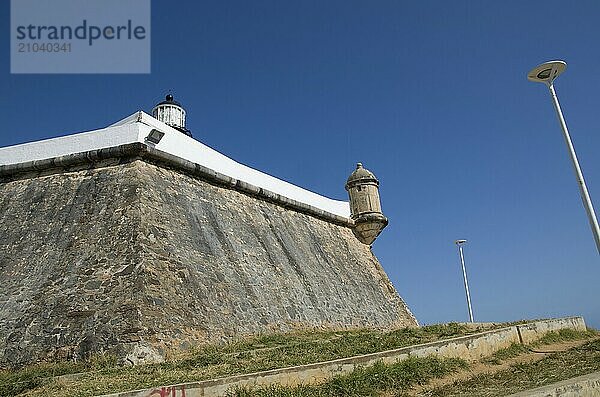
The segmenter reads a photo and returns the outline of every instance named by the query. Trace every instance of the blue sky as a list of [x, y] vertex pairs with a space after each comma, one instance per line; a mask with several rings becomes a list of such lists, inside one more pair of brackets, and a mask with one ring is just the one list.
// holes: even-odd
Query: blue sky
[[468, 320], [458, 255], [453, 241], [461, 237], [470, 240], [465, 251], [476, 321], [498, 321], [583, 314], [590, 325], [600, 328], [600, 263], [556, 117], [546, 87], [528, 82], [525, 74], [536, 64], [555, 58], [566, 59], [568, 68], [555, 84], [591, 194], [600, 209], [600, 96], [599, 1], [558, 2], [426, 1], [180, 1], [152, 0], [152, 73], [148, 75], [10, 75], [9, 70], [9, 1], [0, 2], [2, 29], [0, 75], [2, 125], [0, 147], [103, 127], [138, 110], [149, 110], [170, 90], [188, 109], [188, 125], [196, 138], [236, 160], [332, 198], [346, 199], [344, 182], [358, 160], [380, 178], [383, 210], [391, 222], [372, 247], [397, 289], [422, 323]]

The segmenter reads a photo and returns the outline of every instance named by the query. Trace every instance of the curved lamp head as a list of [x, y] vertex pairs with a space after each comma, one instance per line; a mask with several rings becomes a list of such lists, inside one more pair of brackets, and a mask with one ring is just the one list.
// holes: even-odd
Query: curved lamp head
[[559, 60], [552, 61], [546, 62], [536, 67], [529, 72], [527, 76], [528, 80], [535, 82], [539, 82], [551, 85], [555, 78], [559, 75], [565, 70], [567, 65], [565, 61]]
[[461, 239], [459, 240], [457, 240], [456, 239], [455, 244], [460, 246], [461, 245], [466, 243], [467, 241], [468, 240]]

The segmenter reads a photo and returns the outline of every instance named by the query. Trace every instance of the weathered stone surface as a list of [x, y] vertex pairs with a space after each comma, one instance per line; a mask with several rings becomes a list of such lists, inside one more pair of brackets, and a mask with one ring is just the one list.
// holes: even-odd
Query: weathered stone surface
[[345, 328], [358, 326], [391, 327], [417, 324], [368, 247], [358, 242], [350, 229], [258, 199], [231, 189], [216, 186], [176, 171], [138, 160], [122, 165], [17, 180], [0, 184], [0, 366], [15, 366], [41, 359], [66, 358], [78, 359], [97, 352], [111, 352], [131, 362], [161, 359], [167, 352], [186, 348], [197, 343], [241, 335], [305, 327]]

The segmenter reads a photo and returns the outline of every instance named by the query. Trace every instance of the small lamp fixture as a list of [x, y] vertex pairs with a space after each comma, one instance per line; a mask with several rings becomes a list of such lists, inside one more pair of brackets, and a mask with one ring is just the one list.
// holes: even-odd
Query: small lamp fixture
[[548, 85], [551, 85], [556, 77], [562, 73], [563, 73], [567, 66], [565, 61], [559, 60], [555, 60], [541, 64], [534, 68], [528, 73], [527, 77], [529, 81], [538, 82], [544, 83]]
[[165, 134], [165, 133], [156, 129], [152, 129], [149, 134], [145, 139], [145, 140], [154, 144], [158, 144], [161, 140]]

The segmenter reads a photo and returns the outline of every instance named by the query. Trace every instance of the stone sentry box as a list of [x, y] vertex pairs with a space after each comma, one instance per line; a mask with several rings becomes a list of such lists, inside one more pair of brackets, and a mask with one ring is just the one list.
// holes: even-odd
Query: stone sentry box
[[359, 241], [370, 246], [388, 223], [388, 219], [382, 213], [378, 188], [379, 188], [379, 182], [373, 173], [363, 167], [362, 163], [358, 163], [355, 170], [349, 177], [345, 186], [349, 194], [351, 213], [351, 217], [354, 222], [353, 232]]

